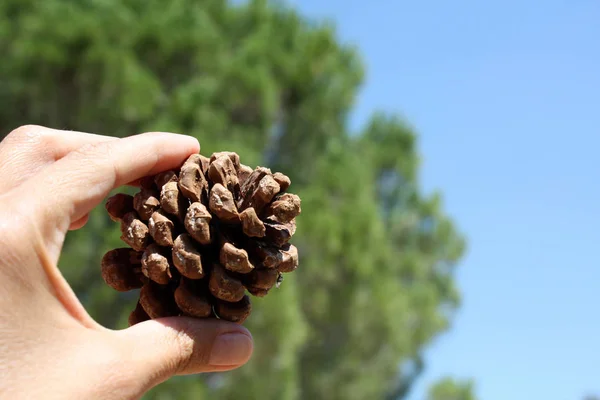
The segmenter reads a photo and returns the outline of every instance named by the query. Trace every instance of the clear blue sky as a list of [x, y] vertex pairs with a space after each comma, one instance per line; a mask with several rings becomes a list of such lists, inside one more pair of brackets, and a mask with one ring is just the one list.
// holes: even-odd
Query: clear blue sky
[[341, 39], [360, 45], [369, 72], [356, 109], [352, 125], [359, 126], [375, 108], [402, 113], [420, 134], [420, 150], [423, 157], [422, 182], [427, 190], [439, 189], [444, 193], [446, 208], [469, 238], [469, 251], [460, 266], [458, 281], [464, 295], [464, 304], [451, 331], [436, 341], [428, 353], [429, 367], [411, 399], [420, 400], [428, 383], [445, 374], [476, 378], [478, 395], [484, 400], [580, 400], [585, 392], [600, 390], [600, 230], [600, 0], [409, 1], [389, 0], [294, 0], [294, 4], [310, 16], [331, 18], [338, 24]]

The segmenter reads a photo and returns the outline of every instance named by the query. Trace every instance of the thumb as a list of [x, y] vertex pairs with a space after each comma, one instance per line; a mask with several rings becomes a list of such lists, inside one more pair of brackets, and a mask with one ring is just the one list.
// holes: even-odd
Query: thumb
[[123, 346], [127, 359], [123, 364], [133, 381], [141, 383], [148, 389], [166, 380], [174, 375], [180, 375], [231, 370], [245, 364], [249, 359], [253, 350], [253, 341], [250, 332], [245, 328], [237, 324], [220, 320], [202, 320], [185, 317], [171, 317], [142, 322], [124, 330], [114, 332], [119, 343], [119, 347]]

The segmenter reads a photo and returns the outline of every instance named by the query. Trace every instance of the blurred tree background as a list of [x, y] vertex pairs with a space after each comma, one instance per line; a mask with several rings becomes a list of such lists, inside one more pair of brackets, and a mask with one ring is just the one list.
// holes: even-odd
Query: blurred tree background
[[451, 378], [442, 379], [430, 388], [427, 400], [477, 400], [477, 399], [474, 393], [474, 385], [472, 381], [458, 381]]
[[[250, 363], [235, 372], [175, 378], [150, 391], [148, 399], [192, 399], [204, 395], [220, 399], [403, 399], [424, 367], [423, 350], [447, 328], [460, 301], [452, 273], [464, 250], [464, 241], [451, 220], [444, 214], [440, 194], [423, 194], [419, 184], [419, 157], [415, 132], [397, 116], [378, 113], [358, 132], [349, 132], [347, 121], [363, 78], [363, 65], [358, 50], [339, 41], [333, 24], [309, 20], [283, 4], [260, 0], [234, 5], [224, 0], [0, 0], [0, 132], [4, 134], [25, 123], [118, 136], [160, 130], [190, 134], [200, 139], [203, 154], [221, 150], [237, 151], [247, 165], [262, 165], [288, 174], [303, 202], [295, 242], [300, 252], [300, 268], [266, 298], [253, 300], [255, 310], [247, 323], [255, 338], [255, 353]], [[69, 234], [59, 266], [92, 316], [106, 326], [123, 329], [137, 295], [116, 293], [101, 281], [98, 262], [105, 251], [120, 245], [118, 228], [98, 207], [85, 229]], [[469, 387], [443, 380], [428, 396], [433, 400], [474, 400]]]

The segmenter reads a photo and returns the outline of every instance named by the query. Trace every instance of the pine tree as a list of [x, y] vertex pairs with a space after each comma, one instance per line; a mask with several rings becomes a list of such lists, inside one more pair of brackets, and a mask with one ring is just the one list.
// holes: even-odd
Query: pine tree
[[478, 400], [474, 392], [474, 385], [471, 380], [463, 381], [456, 380], [448, 377], [440, 380], [431, 386], [428, 395], [427, 400]]

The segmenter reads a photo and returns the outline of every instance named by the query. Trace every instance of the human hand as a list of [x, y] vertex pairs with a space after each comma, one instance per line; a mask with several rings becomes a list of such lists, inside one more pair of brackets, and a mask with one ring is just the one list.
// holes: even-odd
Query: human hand
[[0, 398], [21, 399], [137, 399], [147, 390], [174, 375], [224, 371], [239, 367], [249, 359], [253, 345], [250, 333], [242, 326], [224, 321], [176, 317], [147, 321], [121, 331], [109, 330], [96, 323], [87, 313], [58, 269], [57, 264], [67, 230], [81, 228], [87, 220], [88, 213], [104, 199], [112, 189], [179, 165], [191, 154], [199, 151], [199, 143], [191, 137], [164, 133], [149, 133], [122, 139], [34, 126], [24, 126], [12, 132], [0, 144]]

